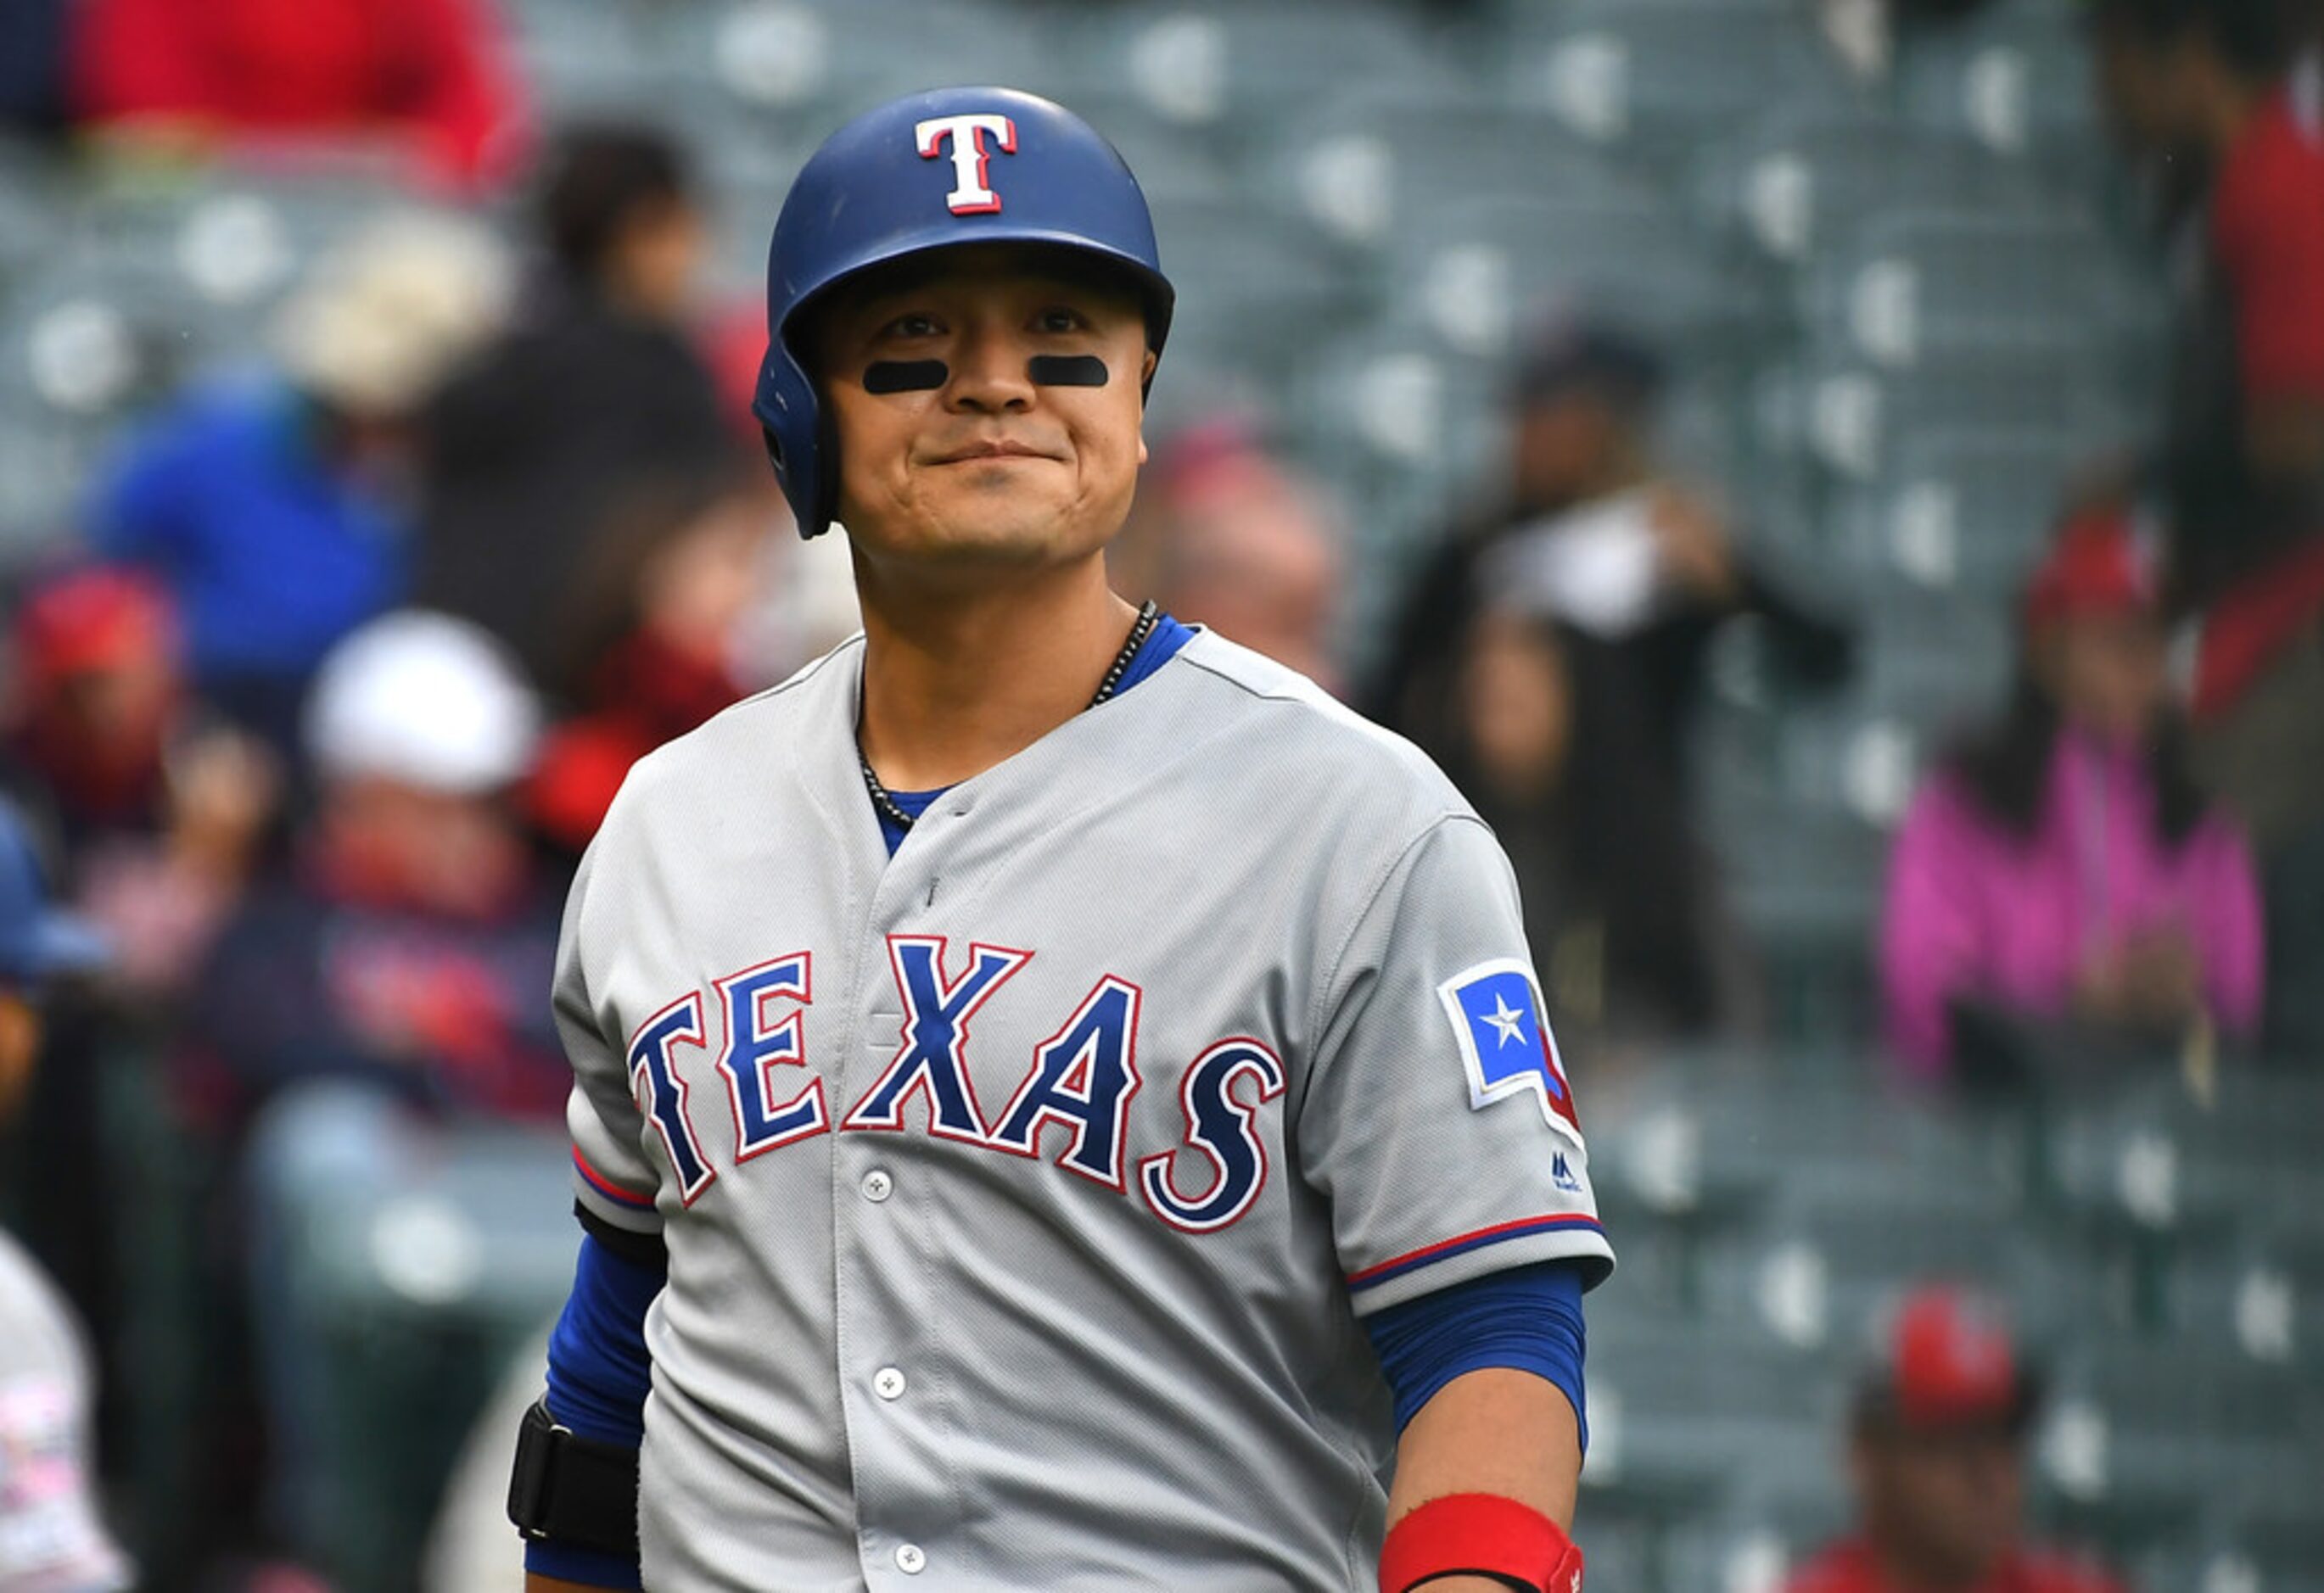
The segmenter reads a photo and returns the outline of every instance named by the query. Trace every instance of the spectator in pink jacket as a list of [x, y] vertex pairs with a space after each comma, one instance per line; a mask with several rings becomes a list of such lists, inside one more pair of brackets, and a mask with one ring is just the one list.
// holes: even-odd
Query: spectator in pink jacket
[[1881, 964], [1889, 1038], [1906, 1070], [1922, 1080], [1949, 1076], [1994, 1023], [2155, 1041], [2207, 1023], [2233, 1036], [2251, 1033], [2264, 996], [2261, 904], [2251, 859], [2242, 837], [2194, 786], [2168, 694], [2164, 637], [2153, 558], [2123, 516], [2097, 512], [2070, 522], [2034, 578], [2025, 603], [2025, 654], [2019, 688], [2001, 723], [1945, 760], [1918, 795], [1895, 847], [1882, 931]]

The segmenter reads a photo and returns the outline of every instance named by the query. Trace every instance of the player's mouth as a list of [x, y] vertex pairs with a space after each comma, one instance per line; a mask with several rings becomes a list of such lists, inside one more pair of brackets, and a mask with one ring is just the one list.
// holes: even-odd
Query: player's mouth
[[930, 463], [940, 465], [1011, 459], [1037, 459], [1056, 460], [1058, 456], [1054, 453], [1019, 442], [1005, 440], [986, 440], [968, 444], [945, 450], [932, 456]]

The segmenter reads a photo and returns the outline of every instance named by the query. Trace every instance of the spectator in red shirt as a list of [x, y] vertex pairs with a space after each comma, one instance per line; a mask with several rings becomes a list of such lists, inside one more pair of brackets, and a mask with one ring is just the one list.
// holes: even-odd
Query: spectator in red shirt
[[554, 845], [577, 858], [595, 833], [632, 763], [657, 747], [692, 730], [745, 695], [750, 686], [739, 663], [749, 622], [769, 591], [773, 536], [784, 524], [763, 495], [701, 483], [669, 483], [618, 509], [599, 550], [600, 569], [586, 572], [559, 628], [571, 639], [571, 658], [551, 686], [581, 710], [549, 732], [524, 794], [524, 806], [537, 830]]
[[2324, 99], [2311, 72], [2293, 71], [2284, 0], [2099, 0], [2097, 33], [2106, 100], [2124, 143], [2198, 177], [2182, 247], [2171, 416], [2154, 480], [2171, 519], [2172, 581], [2178, 610], [2202, 620], [2196, 665], [2195, 716], [2213, 732], [2212, 777], [2269, 849], [2324, 806], [2324, 724], [2310, 709], [2324, 684]]
[[410, 146], [424, 175], [457, 189], [481, 189], [512, 171], [521, 151], [524, 109], [487, 0], [78, 0], [67, 44], [69, 91], [77, 118], [138, 132], [192, 130], [236, 141], [277, 141], [313, 135], [388, 138]]
[[2036, 1405], [2036, 1390], [2006, 1330], [1989, 1304], [1955, 1288], [1931, 1285], [1908, 1295], [1886, 1330], [1877, 1359], [1859, 1388], [1854, 1413], [1849, 1459], [1859, 1530], [1814, 1559], [1790, 1580], [1787, 1593], [2121, 1593], [2119, 1583], [2083, 1561], [2024, 1543], [2024, 1439]]

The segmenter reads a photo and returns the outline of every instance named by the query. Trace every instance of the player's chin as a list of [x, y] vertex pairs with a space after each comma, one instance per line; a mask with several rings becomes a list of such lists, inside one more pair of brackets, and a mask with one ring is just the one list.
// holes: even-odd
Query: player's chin
[[1021, 494], [948, 504], [915, 529], [910, 550], [928, 557], [1002, 565], [1041, 566], [1102, 546], [1104, 538], [1093, 528], [1083, 526], [1068, 502], [1028, 502]]

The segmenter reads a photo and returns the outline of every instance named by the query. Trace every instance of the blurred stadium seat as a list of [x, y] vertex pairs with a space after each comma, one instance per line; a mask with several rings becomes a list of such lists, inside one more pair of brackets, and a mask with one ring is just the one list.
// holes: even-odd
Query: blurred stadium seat
[[1498, 8], [1499, 24], [1489, 45], [1508, 97], [1516, 103], [1548, 111], [1590, 141], [1668, 171], [1679, 166], [1767, 105], [1844, 107], [1858, 97], [1836, 56], [1794, 8], [1779, 0], [1571, 0], [1550, 6], [1511, 0]]
[[1889, 117], [1858, 111], [1800, 110], [1786, 106], [1766, 113], [1733, 138], [1716, 143], [1701, 160], [1692, 183], [1698, 209], [1710, 226], [1786, 268], [1800, 267], [1868, 218], [1895, 209], [1937, 210], [1986, 215], [2041, 215], [2052, 201], [2039, 183], [1963, 138], [1904, 124]]
[[1147, 0], [1138, 4], [1076, 8], [1070, 29], [1070, 79], [1063, 87], [1103, 92], [1126, 85], [1150, 110], [1215, 147], [1253, 146], [1286, 120], [1338, 97], [1355, 84], [1439, 85], [1447, 102], [1458, 97], [1459, 79], [1409, 9], [1370, 0], [1329, 5], [1309, 0], [1264, 6]]
[[1503, 110], [1458, 92], [1437, 98], [1434, 89], [1399, 83], [1342, 97], [1291, 128], [1265, 152], [1257, 174], [1266, 191], [1295, 207], [1331, 237], [1354, 249], [1385, 253], [1401, 238], [1428, 231], [1444, 207], [1476, 202], [1542, 203], [1563, 209], [1635, 207], [1652, 202], [1637, 183], [1545, 112]]
[[2064, 0], [2006, 0], [1977, 16], [1911, 34], [1899, 61], [1900, 96], [1909, 116], [1924, 126], [1968, 136], [1997, 155], [2043, 165], [2061, 182], [2079, 185], [2096, 179], [2104, 156], [2089, 57], [2077, 8]]
[[1439, 207], [1425, 227], [1397, 240], [1394, 272], [1401, 290], [1415, 295], [1423, 314], [1449, 347], [1472, 357], [1493, 358], [1522, 340], [1526, 306], [1574, 306], [1685, 349], [1702, 362], [1745, 357], [1760, 349], [1767, 331], [1766, 308], [1746, 284], [1721, 272], [1672, 207], [1641, 190], [1628, 197], [1565, 204], [1554, 194], [1534, 199], [1478, 198]]
[[2071, 446], [2034, 435], [1975, 428], [1953, 432], [1932, 430], [1904, 439], [1895, 462], [1877, 483], [1849, 492], [1837, 506], [1834, 546], [1861, 568], [1868, 586], [1899, 584], [1932, 592], [1959, 594], [1993, 611], [2010, 606], [2062, 510], [2072, 474], [2083, 464]]
[[1842, 247], [1820, 258], [1806, 273], [1803, 310], [1812, 338], [1888, 369], [1910, 369], [1926, 361], [1985, 354], [2031, 355], [2094, 363], [2128, 356], [2154, 335], [2159, 304], [2140, 295], [2107, 239], [2089, 223], [2068, 217], [1931, 210], [1886, 214], [1857, 225]]
[[284, 1192], [278, 1264], [292, 1320], [280, 1326], [318, 1347], [323, 1376], [306, 1413], [316, 1448], [318, 1541], [308, 1545], [351, 1593], [390, 1593], [413, 1585], [419, 1552], [440, 1496], [440, 1484], [503, 1364], [553, 1319], [570, 1285], [578, 1237], [569, 1216], [570, 1163], [560, 1135], [478, 1128], [451, 1132], [399, 1167], [392, 1183], [342, 1180]]
[[2058, 439], [2081, 457], [2119, 456], [2141, 432], [2138, 400], [2100, 359], [2049, 357], [2038, 353], [2011, 350], [1922, 356], [1906, 370], [1884, 370], [1866, 359], [1820, 353], [1763, 366], [1751, 409], [1758, 443], [1770, 456], [1801, 460], [1829, 481], [1875, 481], [1895, 466], [1900, 450], [1910, 439], [1979, 428]]

